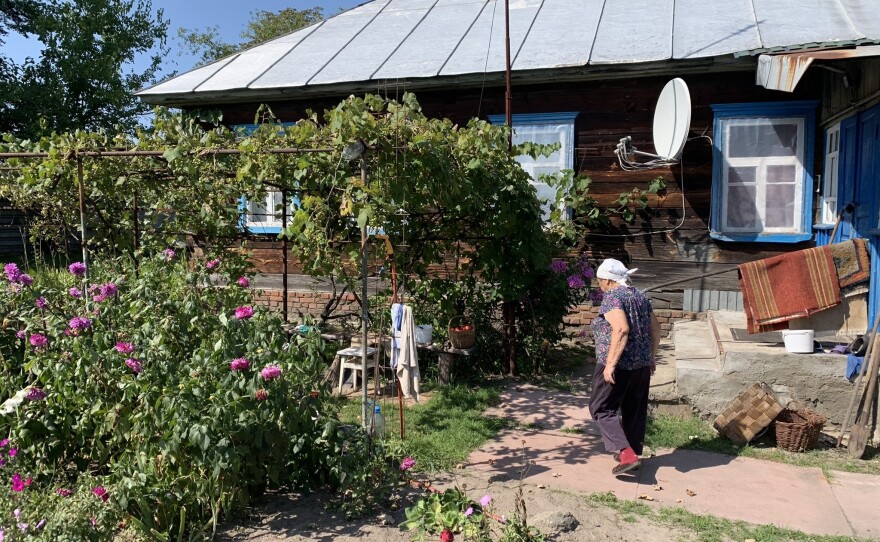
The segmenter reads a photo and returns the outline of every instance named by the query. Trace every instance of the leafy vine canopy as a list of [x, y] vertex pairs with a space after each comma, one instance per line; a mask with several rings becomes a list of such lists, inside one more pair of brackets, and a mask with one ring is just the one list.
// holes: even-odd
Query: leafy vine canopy
[[[283, 231], [304, 271], [313, 276], [345, 275], [359, 253], [361, 228], [387, 234], [399, 249], [396, 256], [399, 267], [418, 276], [454, 252], [467, 270], [499, 285], [504, 298], [515, 299], [528, 288], [535, 271], [545, 271], [559, 236], [542, 221], [540, 203], [527, 173], [516, 162], [517, 154], [547, 154], [554, 149], [533, 144], [509, 149], [507, 129], [474, 118], [462, 127], [446, 119], [426, 118], [413, 94], [406, 94], [400, 102], [373, 95], [350, 97], [321, 116], [314, 112], [293, 125], [283, 125], [264, 107], [257, 114], [258, 128], [250, 133], [225, 127], [217, 113], [156, 110], [153, 124], [130, 135], [78, 131], [52, 135], [35, 141], [3, 136], [0, 152], [40, 152], [48, 155], [39, 159], [7, 159], [0, 195], [33, 214], [32, 236], [63, 242], [79, 235], [78, 165], [82, 166], [89, 245], [95, 250], [134, 251], [137, 232], [137, 251], [159, 251], [186, 233], [206, 242], [230, 246], [243, 232], [242, 199], [262, 199], [268, 190], [284, 190], [298, 204], [291, 209], [287, 228]], [[365, 150], [359, 158], [346, 157], [342, 149], [354, 142], [362, 143]], [[129, 156], [93, 156], [97, 151], [130, 150]], [[561, 186], [572, 183], [571, 171], [555, 180]], [[298, 149], [304, 152], [279, 152], [283, 149]]]

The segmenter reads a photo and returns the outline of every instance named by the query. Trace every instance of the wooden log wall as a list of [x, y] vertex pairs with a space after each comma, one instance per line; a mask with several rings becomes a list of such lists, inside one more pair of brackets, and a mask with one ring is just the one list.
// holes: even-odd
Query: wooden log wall
[[[793, 94], [770, 91], [756, 85], [754, 71], [692, 74], [683, 77], [689, 86], [692, 103], [691, 140], [686, 144], [680, 166], [648, 171], [631, 172], [620, 169], [613, 152], [620, 138], [629, 135], [637, 149], [653, 153], [652, 137], [653, 111], [662, 88], [672, 76], [622, 79], [513, 87], [513, 113], [544, 113], [577, 111], [575, 169], [593, 179], [591, 192], [602, 205], [611, 205], [621, 192], [644, 186], [653, 178], [661, 175], [669, 184], [664, 195], [651, 197], [649, 212], [640, 213], [631, 224], [615, 218], [610, 229], [588, 235], [577, 249], [598, 262], [607, 257], [615, 257], [638, 269], [636, 286], [646, 287], [700, 274], [734, 268], [741, 263], [774, 255], [811, 244], [724, 243], [711, 239], [709, 233], [711, 198], [713, 118], [711, 104], [819, 99], [822, 91], [820, 75], [809, 73]], [[504, 88], [466, 89], [438, 92], [420, 92], [417, 98], [428, 116], [447, 117], [461, 124], [476, 116], [504, 113]], [[682, 310], [682, 289], [739, 290], [736, 271], [672, 286], [652, 294], [659, 309]], [[306, 109], [318, 110], [336, 105], [344, 96], [319, 100], [281, 102], [270, 104], [274, 113], [285, 122], [302, 118]], [[224, 105], [224, 118], [232, 124], [252, 122], [258, 104]], [[816, 172], [820, 172], [822, 137], [816, 137]]]

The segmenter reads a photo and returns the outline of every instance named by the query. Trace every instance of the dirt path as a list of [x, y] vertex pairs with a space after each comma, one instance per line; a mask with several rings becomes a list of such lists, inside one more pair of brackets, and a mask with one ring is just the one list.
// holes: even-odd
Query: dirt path
[[[406, 491], [397, 503], [396, 510], [380, 510], [365, 519], [348, 520], [342, 515], [325, 508], [330, 499], [324, 493], [314, 493], [309, 496], [295, 495], [275, 495], [255, 511], [252, 519], [221, 533], [218, 539], [224, 541], [257, 541], [262, 542], [291, 541], [335, 541], [344, 542], [365, 541], [410, 542], [410, 533], [400, 529], [399, 525], [405, 518], [404, 509], [417, 500], [420, 494], [417, 490]], [[687, 540], [692, 538], [687, 531], [653, 523], [639, 516], [624, 514], [603, 506], [589, 503], [586, 496], [551, 490], [525, 484], [523, 492], [530, 524], [535, 526], [551, 540], [558, 542], [593, 541], [619, 541], [666, 542], [672, 540]], [[478, 474], [462, 473], [433, 480], [433, 485], [441, 490], [453, 486], [462, 487], [475, 501], [488, 494], [493, 497], [494, 510], [498, 514], [509, 515], [515, 508], [515, 500], [519, 485], [517, 481], [501, 483], [492, 481]], [[576, 528], [566, 531], [560, 529], [558, 520], [548, 519], [555, 514], [570, 514], [576, 521]], [[440, 540], [436, 535], [428, 540]]]

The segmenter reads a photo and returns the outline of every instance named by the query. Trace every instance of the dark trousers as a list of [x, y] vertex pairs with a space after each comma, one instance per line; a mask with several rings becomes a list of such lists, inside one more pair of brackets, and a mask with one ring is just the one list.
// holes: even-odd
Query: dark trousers
[[615, 385], [605, 382], [603, 375], [605, 365], [597, 364], [593, 377], [592, 390], [589, 407], [592, 418], [599, 425], [606, 451], [615, 452], [631, 447], [637, 455], [642, 455], [647, 419], [648, 396], [651, 374], [650, 366], [631, 370], [615, 370]]

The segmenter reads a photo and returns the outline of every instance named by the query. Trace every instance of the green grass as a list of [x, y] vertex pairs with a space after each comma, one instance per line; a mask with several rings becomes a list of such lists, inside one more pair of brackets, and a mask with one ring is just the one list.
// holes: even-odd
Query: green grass
[[696, 417], [683, 417], [667, 415], [651, 415], [649, 419], [646, 435], [646, 445], [653, 449], [662, 448], [699, 450], [768, 460], [800, 466], [822, 468], [828, 478], [833, 478], [833, 471], [840, 471], [871, 474], [880, 474], [880, 452], [875, 448], [868, 448], [864, 459], [853, 459], [848, 456], [845, 448], [835, 448], [820, 444], [816, 449], [803, 453], [790, 452], [776, 448], [772, 430], [768, 431], [764, 436], [744, 446], [736, 445], [728, 439], [716, 433], [709, 423]]
[[639, 516], [656, 523], [667, 525], [690, 531], [698, 542], [724, 542], [730, 540], [740, 540], [753, 539], [757, 542], [850, 542], [862, 539], [840, 536], [829, 536], [815, 535], [768, 525], [754, 525], [739, 521], [735, 521], [704, 515], [695, 514], [679, 507], [666, 507], [654, 509], [640, 502], [620, 499], [610, 493], [596, 493], [587, 497], [587, 502], [594, 506], [605, 506], [621, 513], [624, 520], [635, 516]]
[[[450, 470], [467, 459], [470, 452], [476, 449], [503, 429], [510, 426], [510, 422], [502, 419], [483, 417], [483, 410], [498, 402], [499, 392], [497, 388], [485, 388], [473, 389], [462, 386], [447, 386], [434, 391], [429, 398], [423, 398], [421, 404], [404, 406], [404, 449], [416, 459], [418, 469], [424, 471]], [[397, 398], [393, 396], [380, 400], [379, 404], [386, 420], [388, 439], [399, 439], [400, 435]], [[360, 398], [348, 400], [340, 399], [340, 419], [346, 423], [359, 423], [361, 411]]]

